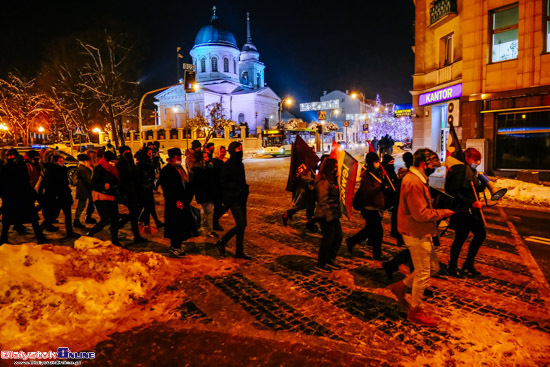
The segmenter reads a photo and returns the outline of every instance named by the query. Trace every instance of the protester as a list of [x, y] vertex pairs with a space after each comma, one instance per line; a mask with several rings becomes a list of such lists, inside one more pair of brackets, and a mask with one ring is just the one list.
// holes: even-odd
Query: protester
[[116, 157], [117, 151], [116, 153], [116, 149], [114, 145], [113, 146], [110, 139], [108, 139], [107, 138], [105, 147], [104, 149], [106, 153], [108, 151], [114, 154]]
[[68, 179], [68, 171], [64, 164], [64, 158], [57, 154], [52, 155], [52, 162], [47, 164], [40, 190], [42, 193], [42, 204], [44, 220], [41, 227], [48, 231], [55, 232], [59, 229], [53, 225], [61, 210], [64, 214], [65, 220], [66, 236], [69, 238], [77, 238], [80, 236], [73, 232], [71, 207], [73, 203], [72, 195]]
[[117, 160], [116, 155], [110, 151], [106, 151], [93, 171], [91, 184], [92, 192], [92, 196], [95, 205], [100, 216], [100, 220], [87, 234], [87, 236], [93, 236], [101, 230], [108, 224], [110, 224], [110, 230], [111, 242], [117, 246], [123, 247], [118, 238], [119, 219], [118, 202], [120, 195], [119, 189], [120, 179], [116, 166]]
[[377, 153], [369, 152], [366, 157], [367, 168], [361, 173], [361, 183], [359, 188], [353, 199], [354, 208], [359, 209], [363, 218], [365, 219], [365, 226], [353, 236], [346, 239], [346, 242], [350, 255], [353, 256], [354, 246], [368, 238], [368, 243], [373, 249], [373, 259], [378, 260], [386, 260], [382, 256], [381, 246], [382, 248], [383, 234], [382, 221], [383, 211], [387, 206], [386, 193], [392, 190], [388, 177], [383, 174], [380, 168], [380, 161]]
[[283, 226], [287, 226], [288, 220], [292, 220], [293, 215], [302, 210], [306, 209], [306, 217], [308, 221], [306, 224], [306, 228], [314, 233], [319, 229], [311, 222], [314, 217], [314, 213], [316, 200], [315, 181], [315, 175], [314, 170], [310, 169], [304, 171], [297, 179], [294, 192], [293, 193], [293, 207], [285, 211], [282, 215]]
[[214, 155], [214, 159], [218, 159], [223, 163], [225, 163], [228, 159], [228, 158], [225, 146], [221, 145], [216, 147], [215, 146]]
[[219, 223], [219, 220], [228, 210], [223, 203], [221, 191], [221, 181], [220, 183], [222, 169], [225, 162], [226, 152], [225, 146], [221, 145], [216, 147], [215, 148], [212, 160], [211, 161], [213, 166], [212, 177], [214, 207], [213, 222], [213, 231], [223, 231], [223, 229]]
[[204, 151], [208, 154], [210, 158], [212, 158], [215, 150], [215, 144], [211, 142], [210, 142], [206, 144], [205, 147]]
[[225, 256], [225, 248], [229, 240], [236, 235], [236, 246], [235, 257], [249, 260], [253, 258], [245, 253], [243, 244], [245, 231], [247, 224], [246, 208], [249, 191], [249, 186], [246, 182], [245, 168], [243, 162], [243, 148], [241, 143], [235, 141], [230, 143], [228, 150], [230, 154], [230, 158], [224, 165], [222, 170], [220, 179], [222, 190], [222, 197], [225, 205], [231, 212], [235, 221], [235, 226], [225, 233], [225, 235], [215, 244], [221, 255]]
[[80, 163], [77, 168], [77, 181], [75, 199], [79, 200], [75, 211], [75, 216], [73, 224], [74, 228], [86, 228], [80, 221], [80, 217], [88, 202], [86, 213], [85, 223], [94, 224], [98, 222], [91, 217], [95, 209], [91, 194], [91, 180], [93, 167], [92, 167], [89, 155], [81, 152], [77, 157]]
[[191, 170], [190, 178], [194, 191], [196, 202], [201, 205], [203, 210], [202, 221], [202, 231], [204, 236], [211, 237], [218, 237], [218, 235], [213, 229], [214, 201], [214, 194], [215, 186], [214, 175], [214, 167], [212, 162], [210, 162], [209, 154], [205, 151], [203, 152], [199, 151], [195, 153], [194, 165]]
[[139, 217], [139, 221], [143, 223], [145, 233], [151, 234], [153, 231], [150, 224], [150, 218], [152, 217], [155, 222], [157, 230], [161, 228], [165, 225], [159, 219], [156, 211], [154, 193], [157, 164], [154, 160], [154, 151], [150, 148], [146, 148], [137, 155], [138, 162], [137, 167], [137, 178], [140, 201], [142, 201], [143, 211]]
[[315, 185], [317, 197], [317, 204], [315, 210], [315, 216], [318, 220], [321, 227], [322, 237], [318, 255], [318, 259], [316, 269], [322, 272], [330, 272], [330, 269], [339, 269], [340, 267], [335, 261], [343, 236], [340, 221], [341, 214], [340, 203], [340, 193], [337, 180], [338, 164], [336, 160], [332, 158], [327, 158], [322, 162]]
[[8, 242], [8, 235], [10, 226], [25, 223], [31, 223], [36, 239], [39, 244], [45, 243], [49, 240], [42, 234], [38, 221], [38, 215], [34, 204], [37, 198], [36, 191], [31, 187], [27, 168], [18, 153], [16, 149], [9, 149], [6, 154], [6, 163], [0, 165], [0, 197], [2, 200], [2, 231], [0, 237], [0, 245]]
[[191, 146], [189, 150], [188, 148], [185, 153], [185, 168], [187, 173], [189, 174], [194, 164], [195, 153], [202, 150], [201, 149], [202, 146], [199, 140], [194, 140], [191, 142]]
[[423, 294], [431, 274], [439, 272], [439, 263], [432, 238], [436, 233], [437, 228], [436, 221], [440, 220], [453, 214], [453, 211], [446, 209], [434, 210], [432, 206], [428, 181], [428, 177], [440, 164], [438, 154], [428, 149], [420, 149], [415, 152], [413, 165], [402, 180], [397, 222], [399, 231], [403, 236], [405, 244], [410, 251], [414, 266], [414, 272], [408, 275], [404, 280], [391, 284], [389, 288], [403, 306], [409, 306], [405, 298], [405, 294], [408, 288], [412, 288], [412, 295], [408, 315], [409, 321], [427, 326], [436, 326], [438, 321], [424, 313], [421, 307]]
[[[469, 148], [464, 151], [465, 163], [457, 160], [448, 170], [445, 182], [445, 192], [454, 197], [452, 208], [456, 213], [451, 217], [450, 227], [455, 230], [455, 237], [450, 250], [450, 259], [447, 272], [450, 276], [459, 277], [463, 275], [479, 276], [480, 272], [475, 269], [474, 264], [477, 253], [486, 237], [486, 232], [481, 210], [483, 206], [483, 202], [478, 200], [477, 193], [482, 192], [484, 187], [477, 178], [477, 173], [476, 169], [481, 161], [481, 154], [476, 148]], [[462, 270], [460, 273], [457, 268], [458, 260], [462, 247], [470, 232], [474, 235], [470, 243], [467, 256], [462, 266]]]
[[180, 148], [172, 148], [168, 150], [169, 161], [162, 169], [160, 173], [159, 182], [162, 189], [165, 200], [165, 218], [164, 237], [170, 239], [170, 252], [173, 256], [178, 257], [186, 256], [182, 248], [182, 242], [190, 238], [199, 235], [191, 211], [190, 204], [193, 197], [193, 191], [186, 172], [182, 166], [182, 154]]

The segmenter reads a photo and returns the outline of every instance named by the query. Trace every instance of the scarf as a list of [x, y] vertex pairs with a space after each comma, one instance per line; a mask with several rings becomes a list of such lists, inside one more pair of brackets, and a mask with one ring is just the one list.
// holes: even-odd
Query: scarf
[[118, 171], [115, 166], [110, 165], [109, 162], [106, 161], [104, 157], [103, 157], [99, 160], [98, 164], [100, 164], [104, 169], [110, 173], [118, 180], [120, 180]]

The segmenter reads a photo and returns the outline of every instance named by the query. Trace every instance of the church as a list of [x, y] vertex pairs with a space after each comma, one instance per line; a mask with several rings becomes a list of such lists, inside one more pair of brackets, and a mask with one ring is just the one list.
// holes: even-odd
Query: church
[[192, 93], [186, 93], [184, 84], [172, 87], [156, 95], [158, 109], [161, 129], [185, 128], [185, 108], [190, 119], [198, 114], [207, 115], [206, 107], [213, 103], [222, 103], [226, 118], [234, 121], [239, 124], [247, 123], [251, 133], [255, 134], [258, 127], [264, 130], [276, 125], [278, 117], [280, 99], [265, 83], [265, 65], [259, 59], [259, 53], [252, 41], [250, 29], [250, 18], [247, 12], [247, 41], [239, 50], [234, 34], [223, 28], [219, 21], [214, 6], [213, 14], [210, 24], [203, 26], [198, 33], [190, 53], [195, 70], [198, 87], [197, 91]]

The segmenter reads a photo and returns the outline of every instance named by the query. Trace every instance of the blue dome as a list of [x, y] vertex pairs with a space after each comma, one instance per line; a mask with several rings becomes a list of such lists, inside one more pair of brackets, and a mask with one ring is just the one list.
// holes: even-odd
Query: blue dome
[[213, 19], [211, 24], [202, 27], [199, 31], [195, 39], [194, 47], [200, 45], [209, 44], [213, 44], [224, 45], [232, 47], [237, 48], [237, 43], [234, 34], [220, 26], [216, 19]]

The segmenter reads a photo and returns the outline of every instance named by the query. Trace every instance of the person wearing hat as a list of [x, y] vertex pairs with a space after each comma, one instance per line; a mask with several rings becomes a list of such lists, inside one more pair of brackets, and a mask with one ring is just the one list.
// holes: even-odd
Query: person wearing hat
[[92, 169], [93, 169], [89, 155], [85, 153], [80, 153], [77, 157], [79, 164], [77, 168], [77, 181], [75, 197], [78, 201], [75, 212], [75, 216], [73, 224], [74, 228], [86, 228], [80, 221], [80, 217], [86, 206], [86, 203], [88, 203], [86, 214], [85, 222], [91, 224], [97, 223], [97, 221], [91, 217], [95, 209], [91, 194], [92, 190], [91, 189]]
[[10, 226], [25, 223], [31, 223], [38, 243], [47, 243], [47, 238], [43, 235], [38, 222], [38, 215], [35, 207], [35, 203], [37, 196], [35, 190], [31, 187], [27, 168], [16, 149], [9, 149], [6, 154], [6, 160], [5, 164], [1, 166], [0, 183], [0, 197], [2, 200], [2, 231], [0, 237], [0, 245], [8, 242], [8, 235]]
[[114, 154], [116, 158], [116, 147], [111, 144], [111, 140], [109, 139], [107, 139], [106, 142], [107, 144], [105, 146], [105, 152], [109, 151], [110, 152]]
[[223, 166], [220, 179], [223, 201], [225, 205], [231, 212], [235, 221], [235, 226], [226, 232], [222, 238], [215, 244], [222, 256], [225, 256], [225, 248], [229, 240], [236, 235], [236, 246], [235, 257], [248, 260], [252, 259], [249, 255], [245, 254], [243, 244], [245, 231], [247, 224], [246, 212], [247, 200], [249, 193], [249, 186], [246, 182], [245, 168], [243, 162], [243, 145], [239, 142], [234, 141], [229, 144], [228, 150], [230, 154], [230, 158]]
[[169, 159], [167, 164], [160, 170], [159, 183], [162, 188], [165, 201], [165, 210], [164, 237], [170, 239], [170, 253], [176, 257], [184, 257], [185, 253], [182, 248], [182, 242], [192, 237], [198, 236], [198, 231], [191, 210], [190, 204], [193, 197], [193, 190], [189, 181], [188, 175], [182, 166], [182, 151], [178, 148], [172, 148], [168, 150]]
[[[413, 165], [402, 180], [397, 222], [399, 231], [402, 235], [406, 246], [410, 251], [414, 267], [414, 271], [403, 280], [392, 284], [388, 287], [403, 306], [409, 307], [408, 314], [408, 321], [430, 327], [437, 325], [438, 321], [426, 314], [422, 309], [422, 299], [426, 286], [431, 275], [439, 272], [439, 263], [432, 238], [437, 234], [437, 226], [436, 222], [455, 213], [447, 209], [433, 209], [428, 180], [429, 175], [433, 173], [441, 164], [437, 153], [425, 148], [417, 150], [414, 154]], [[410, 307], [405, 297], [405, 293], [412, 288]]]
[[367, 169], [362, 172], [360, 186], [354, 197], [353, 202], [354, 208], [360, 210], [361, 214], [365, 221], [365, 227], [352, 236], [346, 239], [346, 243], [350, 254], [352, 257], [354, 246], [368, 238], [368, 243], [373, 247], [373, 258], [376, 260], [384, 260], [381, 251], [383, 236], [382, 219], [383, 211], [387, 206], [386, 192], [391, 191], [391, 185], [389, 184], [387, 176], [383, 175], [380, 165], [380, 160], [377, 154], [373, 152], [369, 152], [366, 156]]
[[116, 168], [117, 159], [115, 154], [110, 151], [106, 151], [94, 168], [91, 182], [92, 198], [100, 216], [100, 220], [87, 234], [87, 236], [93, 236], [109, 224], [111, 241], [114, 245], [123, 247], [118, 238], [119, 219], [118, 200], [120, 196], [119, 189], [120, 181], [119, 174]]

